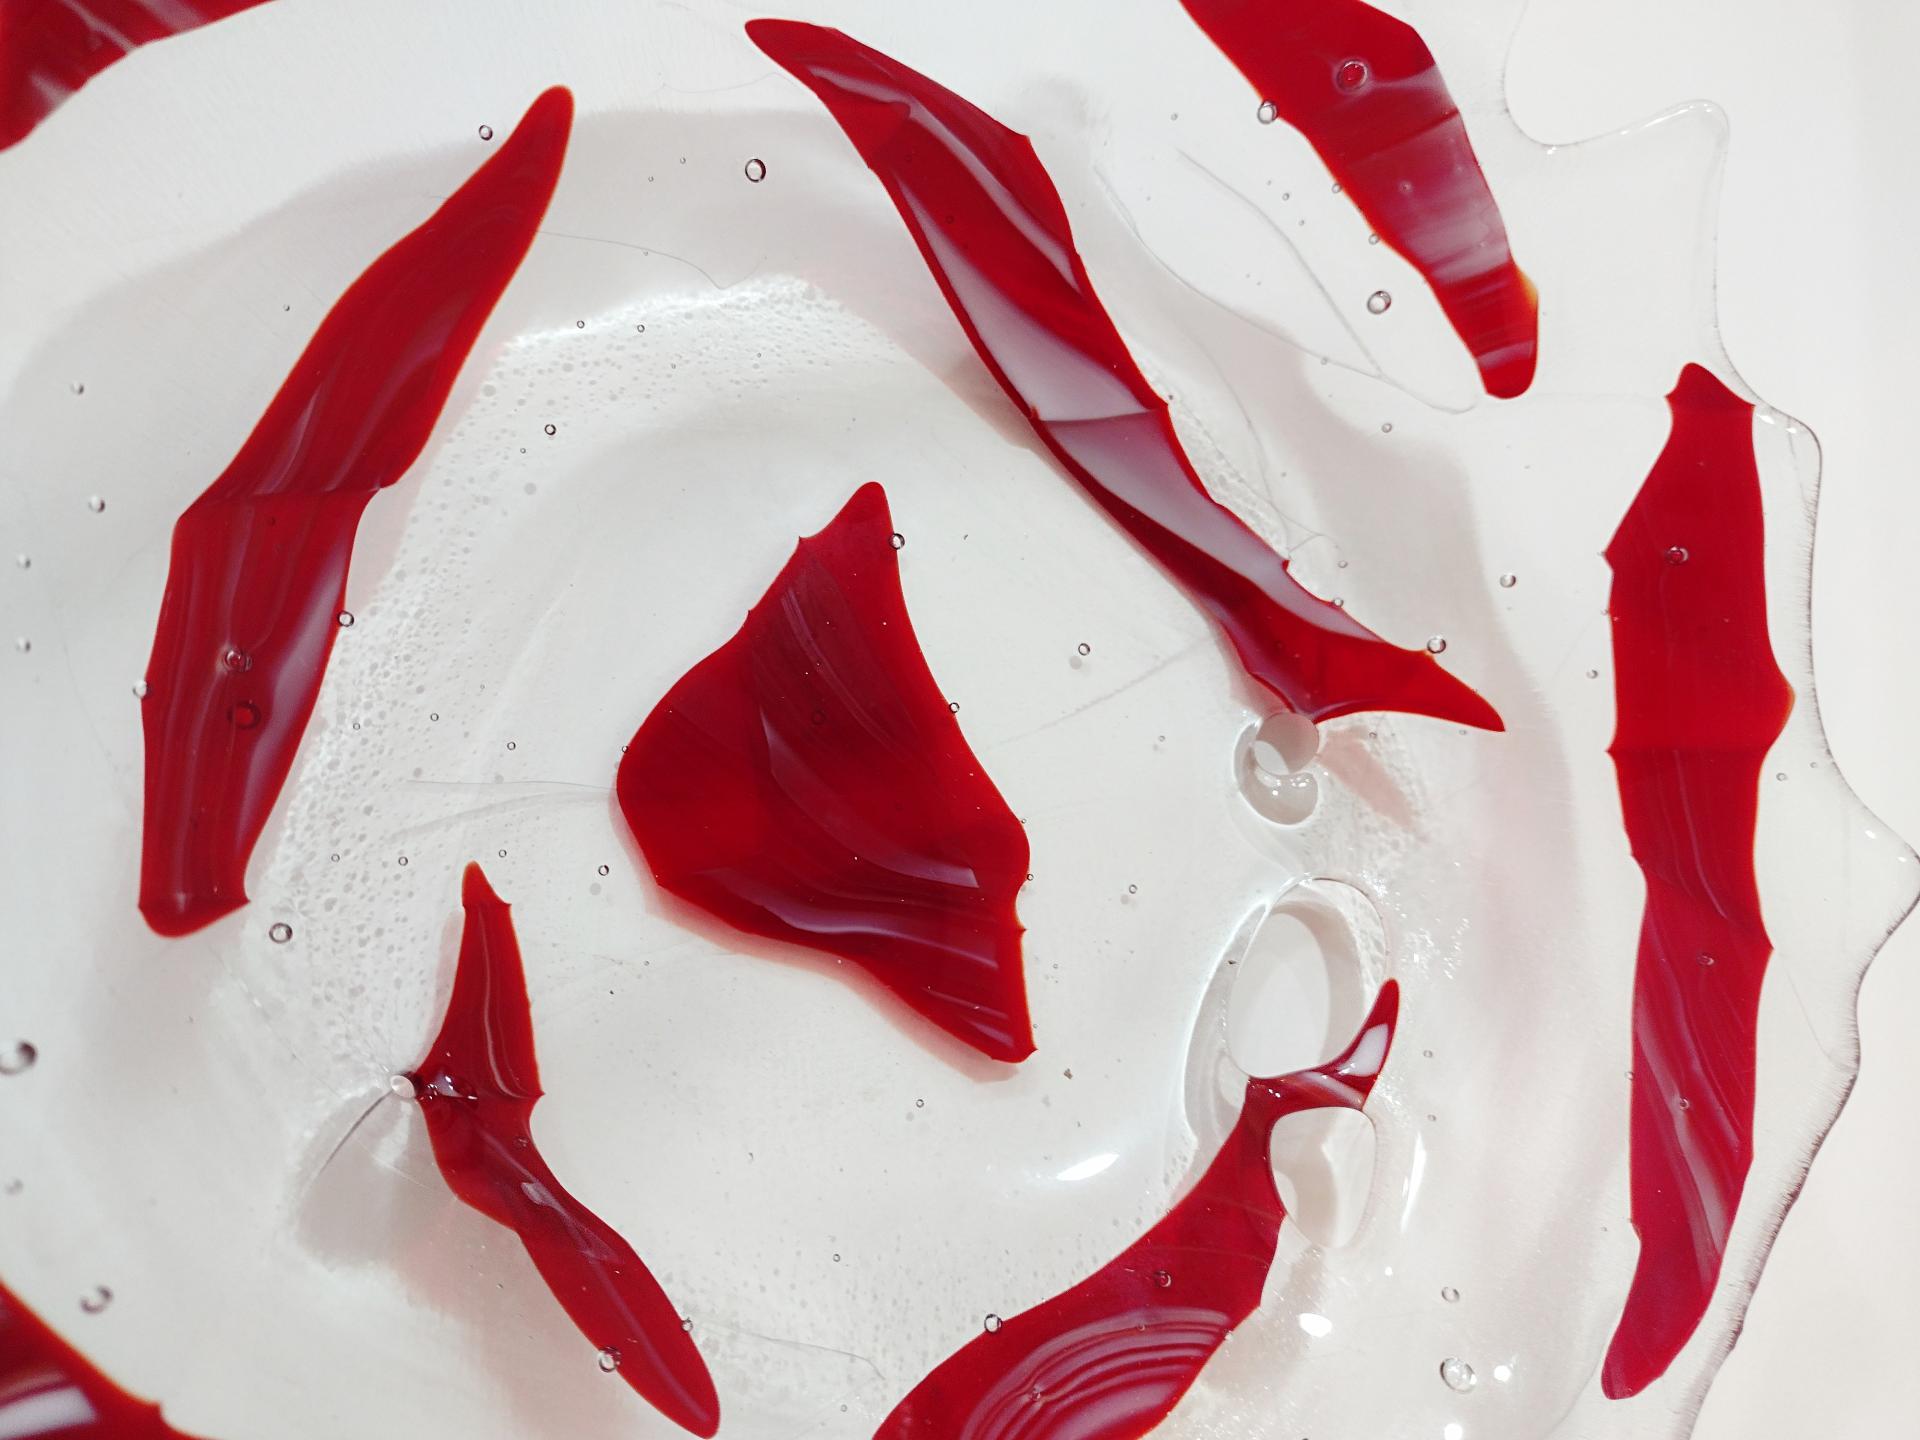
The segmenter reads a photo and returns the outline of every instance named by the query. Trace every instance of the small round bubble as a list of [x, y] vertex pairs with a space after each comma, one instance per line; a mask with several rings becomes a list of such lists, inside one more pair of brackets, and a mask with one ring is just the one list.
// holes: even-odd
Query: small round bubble
[[757, 183], [765, 179], [767, 171], [764, 161], [756, 157], [748, 160], [745, 165], [744, 170], [745, 176], [750, 182]]
[[1370, 70], [1365, 61], [1358, 59], [1348, 59], [1337, 68], [1335, 76], [1336, 84], [1341, 91], [1349, 93], [1357, 91], [1365, 86], [1370, 78]]
[[106, 507], [106, 500], [97, 494], [88, 498], [87, 503], [88, 509], [95, 513], [102, 513]]
[[983, 1328], [986, 1333], [994, 1333], [1000, 1330], [1003, 1323], [1002, 1318], [997, 1314], [989, 1313], [984, 1317]]
[[270, 926], [268, 933], [269, 938], [273, 943], [280, 944], [288, 943], [293, 938], [293, 931], [291, 926], [285, 922], [276, 922]]
[[1369, 313], [1376, 315], [1382, 314], [1389, 310], [1393, 302], [1389, 292], [1383, 289], [1371, 293], [1366, 300], [1366, 308]]
[[484, 142], [492, 139], [494, 135], [493, 129], [490, 125], [482, 124], [478, 129], [479, 138]]
[[1425, 648], [1429, 653], [1437, 655], [1445, 652], [1448, 647], [1448, 642], [1443, 635], [1433, 635], [1425, 643]]
[[604, 1373], [612, 1373], [618, 1369], [621, 1363], [621, 1355], [618, 1349], [614, 1347], [605, 1347], [598, 1352], [597, 1363], [600, 1370]]
[[1518, 582], [1518, 576], [1512, 573], [1503, 573], [1498, 578], [1499, 587], [1510, 589], [1515, 587]]
[[1278, 106], [1270, 100], [1263, 100], [1258, 107], [1256, 114], [1259, 122], [1264, 125], [1274, 123], [1278, 117]]
[[1477, 1377], [1471, 1365], [1464, 1360], [1456, 1357], [1449, 1357], [1442, 1361], [1439, 1370], [1442, 1380], [1450, 1389], [1463, 1394], [1470, 1392], [1477, 1383]]

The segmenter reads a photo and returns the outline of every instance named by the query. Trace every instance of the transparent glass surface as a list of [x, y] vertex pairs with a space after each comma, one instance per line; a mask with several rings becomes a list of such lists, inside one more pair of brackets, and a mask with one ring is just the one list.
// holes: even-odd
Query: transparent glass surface
[[[635, 1247], [691, 1322], [733, 1436], [867, 1436], [922, 1376], [978, 1333], [1082, 1280], [1168, 1211], [1232, 1126], [1245, 1075], [1315, 1066], [1346, 1044], [1389, 976], [1403, 997], [1391, 1059], [1363, 1112], [1282, 1128], [1274, 1151], [1291, 1211], [1264, 1294], [1156, 1434], [1560, 1440], [1682, 1436], [1736, 1330], [1772, 1237], [1857, 1069], [1853, 1000], [1867, 961], [1916, 893], [1913, 855], [1854, 798], [1821, 739], [1806, 614], [1819, 450], [1806, 426], [1760, 403], [1755, 418], [1772, 648], [1797, 702], [1764, 768], [1754, 862], [1774, 953], [1760, 1004], [1754, 1154], [1711, 1308], [1665, 1376], [1629, 1401], [1604, 1397], [1598, 1372], [1635, 1268], [1627, 1149], [1633, 967], [1644, 894], [1615, 787], [1606, 545], [1668, 436], [1667, 394], [1689, 361], [1740, 387], [1714, 327], [1712, 214], [1727, 130], [1705, 103], [1578, 145], [1540, 146], [1505, 117], [1500, 72], [1519, 1], [1397, 4], [1439, 61], [1540, 306], [1539, 373], [1523, 398], [1495, 402], [1419, 274], [1391, 250], [1178, 4], [797, 4], [926, 73], [1034, 140], [1094, 283], [1210, 491], [1290, 559], [1294, 577], [1402, 647], [1425, 644], [1501, 712], [1502, 734], [1377, 712], [1311, 725], [1283, 713], [1163, 572], [1068, 481], [979, 361], [882, 189], [819, 103], [745, 39], [738, 3], [487, 5], [287, 0], [150, 47], [100, 75], [0, 159], [0, 548], [24, 559], [0, 580], [15, 649], [0, 670], [6, 959], [0, 1045], [31, 1044], [33, 1062], [0, 1079], [0, 1279], [109, 1376], [199, 1437], [679, 1434], [598, 1363], [510, 1234], [455, 1199], [394, 1076], [419, 1064], [452, 988], [462, 866], [479, 858], [519, 928], [545, 1091], [533, 1129], [552, 1169]], [[748, 938], [660, 894], [613, 801], [620, 751], [673, 682], [730, 636], [793, 550], [870, 479], [887, 487], [907, 605], [928, 664], [1033, 848], [1019, 908], [1037, 1053], [1016, 1067], [982, 1060], [811, 952]], [[337, 296], [465, 179], [549, 84], [569, 85], [580, 109], [557, 194], [417, 463], [367, 507], [320, 701], [247, 875], [251, 904], [186, 938], [155, 936], [136, 910], [142, 799], [141, 681], [178, 516], [230, 460]]]

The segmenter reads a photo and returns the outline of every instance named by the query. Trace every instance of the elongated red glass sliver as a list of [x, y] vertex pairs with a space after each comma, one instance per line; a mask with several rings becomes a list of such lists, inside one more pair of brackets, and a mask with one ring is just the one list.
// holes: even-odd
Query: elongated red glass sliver
[[1468, 136], [1460, 112], [1426, 44], [1410, 25], [1359, 0], [1181, 0], [1193, 18], [1281, 118], [1303, 134], [1381, 238], [1418, 269], [1479, 367], [1484, 388], [1493, 396], [1512, 399], [1530, 388], [1538, 358], [1538, 307], [1533, 287], [1513, 260], [1505, 226]]
[[467, 866], [463, 883], [465, 921], [454, 987], [440, 1033], [412, 1078], [437, 1162], [452, 1191], [466, 1204], [516, 1233], [554, 1296], [602, 1357], [637, 1392], [670, 1420], [698, 1436], [712, 1436], [719, 1426], [719, 1404], [708, 1370], [678, 1312], [629, 1243], [559, 1184], [531, 1137], [531, 1112], [541, 1096], [529, 1000], [510, 908], [494, 893], [477, 863]]
[[283, 785], [314, 705], [338, 628], [354, 537], [363, 510], [375, 492], [398, 481], [423, 449], [466, 356], [529, 247], [560, 173], [574, 111], [570, 92], [557, 86], [541, 95], [503, 146], [424, 223], [377, 259], [335, 304], [232, 463], [177, 521], [142, 708], [146, 768], [140, 908], [151, 928], [165, 936], [191, 933], [244, 904], [246, 863]]
[[1273, 1079], [1249, 1079], [1241, 1114], [1224, 1144], [1195, 1184], [1161, 1221], [1100, 1270], [1066, 1292], [986, 1328], [917, 1384], [876, 1430], [876, 1440], [920, 1440], [964, 1435], [969, 1440], [1138, 1440], [1169, 1413], [1228, 1335], [1258, 1306], [1274, 1257], [1284, 1212], [1269, 1158], [1272, 1129], [1283, 1116], [1318, 1107], [1362, 1108], [1385, 1062], [1397, 1019], [1398, 987], [1389, 980], [1351, 1047], [1325, 1066]]
[[96, 75], [140, 47], [256, 7], [266, 0], [0, 0], [0, 151], [17, 143]]
[[61, 1440], [193, 1440], [164, 1422], [159, 1405], [137, 1399], [115, 1385], [31, 1311], [19, 1298], [0, 1284], [0, 1435], [12, 1440], [38, 1440], [42, 1437], [57, 1437]]
[[1763, 924], [1754, 866], [1758, 790], [1763, 760], [1784, 726], [1794, 695], [1776, 664], [1767, 625], [1761, 494], [1753, 449], [1753, 409], [1697, 364], [1687, 366], [1670, 397], [1671, 435], [1605, 553], [1614, 573], [1611, 603], [1618, 723], [1612, 744], [1626, 831], [1647, 888], [1635, 973], [1631, 1110], [1631, 1206], [1641, 1246], [1633, 1283], [1602, 1368], [1603, 1391], [1613, 1399], [1635, 1395], [1663, 1373], [1698, 1325], [1712, 1297], [1751, 1159], [1759, 999], [1772, 945]]
[[753, 20], [748, 36], [818, 96], [886, 188], [953, 310], [982, 359], [1068, 474], [1168, 572], [1225, 633], [1248, 673], [1295, 710], [1317, 721], [1367, 709], [1407, 711], [1497, 730], [1502, 724], [1490, 704], [1440, 667], [1429, 652], [1392, 646], [1339, 607], [1311, 595], [1288, 575], [1287, 562], [1207, 492], [1178, 440], [1164, 399], [1148, 385], [1091, 286], [1058, 195], [1028, 140], [929, 78], [835, 30], [791, 21]]
[[804, 540], [736, 634], [679, 680], [639, 727], [617, 772], [618, 805], [661, 886], [745, 931], [818, 949], [857, 963], [915, 1012], [993, 1059], [1016, 1062], [1033, 1052], [1015, 902], [1030, 863], [1026, 834], [971, 751], [918, 646], [901, 592], [892, 520], [881, 486], [862, 486], [826, 528]]

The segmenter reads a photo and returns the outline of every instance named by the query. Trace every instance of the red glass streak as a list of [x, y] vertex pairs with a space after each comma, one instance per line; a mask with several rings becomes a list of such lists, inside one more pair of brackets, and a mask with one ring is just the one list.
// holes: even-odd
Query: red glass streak
[[266, 0], [0, 0], [0, 151], [18, 142], [90, 79], [143, 45], [214, 22], [261, 4]]
[[875, 1440], [965, 1436], [967, 1440], [1132, 1440], [1145, 1434], [1171, 1411], [1227, 1336], [1258, 1306], [1274, 1257], [1284, 1210], [1271, 1172], [1270, 1143], [1274, 1125], [1289, 1113], [1325, 1107], [1362, 1108], [1386, 1059], [1397, 1016], [1397, 985], [1388, 981], [1354, 1044], [1326, 1066], [1273, 1079], [1249, 1079], [1240, 1118], [1206, 1171], [1164, 1219], [1081, 1284], [978, 1335], [924, 1378], [879, 1426]]
[[1483, 699], [1440, 668], [1428, 653], [1391, 646], [1338, 607], [1313, 597], [1288, 575], [1287, 562], [1207, 492], [1178, 441], [1165, 401], [1147, 384], [1090, 284], [1057, 193], [1028, 140], [922, 75], [835, 30], [788, 21], [754, 20], [746, 28], [755, 43], [816, 93], [888, 190], [946, 298], [985, 363], [1062, 466], [1104, 510], [1157, 559], [1226, 633], [1247, 672], [1297, 711], [1319, 721], [1359, 710], [1404, 710], [1498, 730], [1500, 719]]
[[412, 1078], [440, 1171], [461, 1201], [517, 1234], [550, 1290], [582, 1332], [635, 1391], [678, 1425], [700, 1436], [713, 1436], [719, 1425], [719, 1405], [707, 1368], [671, 1301], [627, 1242], [565, 1190], [547, 1167], [532, 1140], [529, 1121], [540, 1091], [528, 994], [510, 908], [493, 892], [478, 864], [467, 866], [463, 882], [464, 925], [455, 983], [441, 1031]]
[[804, 540], [735, 635], [678, 681], [640, 726], [617, 773], [619, 806], [660, 886], [750, 933], [810, 946], [857, 963], [917, 1013], [992, 1058], [1016, 1063], [1033, 1051], [1015, 903], [1030, 863], [1026, 834], [971, 751], [918, 646], [901, 590], [890, 514], [881, 485], [862, 486], [826, 528]]
[[1520, 395], [1532, 384], [1537, 356], [1537, 300], [1533, 287], [1512, 259], [1504, 224], [1466, 133], [1465, 125], [1429, 50], [1413, 28], [1359, 0], [1181, 0], [1188, 12], [1278, 114], [1304, 135], [1379, 236], [1418, 269], [1477, 363], [1487, 393], [1504, 399]]
[[1776, 666], [1767, 628], [1761, 497], [1752, 440], [1753, 410], [1697, 364], [1687, 366], [1670, 396], [1671, 435], [1605, 553], [1615, 575], [1611, 598], [1618, 720], [1613, 746], [1626, 831], [1648, 889], [1634, 975], [1630, 1204], [1641, 1247], [1634, 1279], [1603, 1368], [1603, 1391], [1613, 1399], [1633, 1395], [1660, 1376], [1692, 1333], [1711, 1299], [1751, 1158], [1757, 1012], [1771, 944], [1764, 927], [1753, 864], [1758, 793], [1763, 758], [1784, 726], [1794, 695]]
[[0, 1435], [12, 1440], [35, 1440], [44, 1436], [58, 1436], [62, 1440], [192, 1440], [164, 1422], [158, 1404], [138, 1400], [113, 1384], [61, 1338], [5, 1287], [0, 1285]]
[[142, 710], [146, 768], [140, 909], [152, 928], [165, 936], [192, 932], [246, 903], [245, 865], [290, 769], [315, 701], [335, 637], [356, 527], [371, 495], [399, 479], [421, 452], [473, 341], [528, 249], [558, 178], [571, 124], [572, 95], [558, 86], [539, 96], [509, 140], [423, 224], [370, 265], [332, 309], [234, 460], [177, 522]]

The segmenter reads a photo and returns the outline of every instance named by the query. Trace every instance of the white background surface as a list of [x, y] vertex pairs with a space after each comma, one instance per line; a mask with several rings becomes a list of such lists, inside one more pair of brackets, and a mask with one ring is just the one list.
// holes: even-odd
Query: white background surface
[[[1920, 699], [1910, 640], [1920, 625], [1920, 580], [1914, 571], [1920, 507], [1910, 436], [1914, 377], [1908, 331], [1920, 296], [1909, 255], [1919, 211], [1911, 181], [1920, 105], [1907, 60], [1920, 45], [1920, 13], [1884, 0], [1533, 0], [1509, 56], [1508, 97], [1516, 121], [1540, 140], [1564, 141], [1623, 126], [1687, 98], [1712, 98], [1728, 111], [1733, 131], [1721, 212], [1719, 294], [1723, 335], [1739, 371], [1764, 399], [1810, 424], [1825, 446], [1814, 590], [1815, 651], [1823, 713], [1836, 759], [1864, 801], [1910, 841], [1920, 834], [1920, 770], [1912, 762], [1912, 716]], [[1910, 1039], [1920, 1008], [1920, 931], [1907, 925], [1888, 943], [1863, 987], [1860, 1012], [1864, 1059], [1859, 1082], [1782, 1231], [1739, 1342], [1707, 1400], [1697, 1440], [1908, 1434], [1920, 1409], [1920, 1373], [1911, 1356], [1920, 1327], [1920, 1234], [1912, 1215], [1919, 1174], [1911, 1096], [1920, 1090], [1920, 1050]]]

